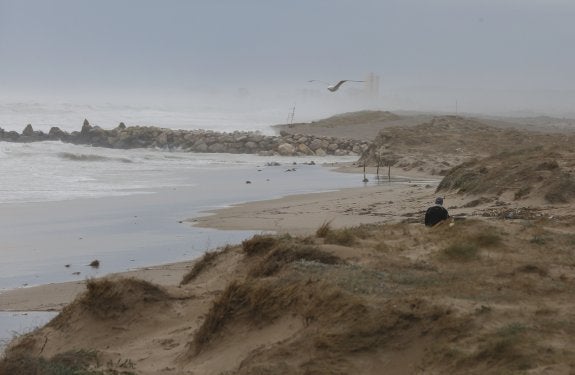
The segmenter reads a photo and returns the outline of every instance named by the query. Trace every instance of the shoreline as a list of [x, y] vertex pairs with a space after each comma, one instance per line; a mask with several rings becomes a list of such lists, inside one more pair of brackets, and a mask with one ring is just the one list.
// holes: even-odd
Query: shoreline
[[[438, 181], [431, 181], [427, 175], [421, 175], [422, 179], [417, 183], [414, 175], [412, 183], [383, 183], [378, 185], [347, 188], [342, 188], [335, 190], [289, 195], [274, 199], [250, 201], [229, 206], [199, 212], [197, 216], [183, 220], [183, 224], [189, 223], [192, 227], [219, 230], [289, 233], [296, 235], [304, 235], [311, 234], [326, 221], [336, 228], [354, 226], [385, 221], [389, 222], [412, 215], [429, 203], [434, 191], [429, 183]], [[84, 290], [86, 279], [73, 281], [50, 283], [1, 291], [0, 312], [49, 311], [59, 311]], [[201, 254], [194, 259], [153, 265], [120, 272], [115, 272], [95, 277], [135, 277], [161, 285], [176, 285]], [[382, 199], [386, 200], [386, 212], [373, 211], [369, 213], [369, 207]], [[213, 246], [206, 250], [212, 250], [220, 246]], [[335, 173], [346, 172], [345, 168]]]
[[[256, 233], [222, 232], [212, 229], [196, 227], [191, 229], [183, 221], [188, 218], [201, 216], [206, 211], [239, 203], [280, 197], [305, 192], [323, 191], [361, 185], [354, 177], [335, 173], [329, 168], [317, 165], [297, 165], [297, 172], [285, 173], [286, 166], [254, 166], [224, 170], [199, 170], [194, 172], [193, 181], [198, 181], [197, 185], [152, 189], [154, 194], [137, 194], [124, 197], [112, 197], [23, 204], [8, 204], [3, 207], [4, 214], [0, 219], [0, 228], [6, 228], [2, 253], [3, 260], [0, 270], [0, 290], [12, 289], [17, 287], [67, 281], [109, 273], [190, 259], [191, 256], [198, 256], [210, 248], [222, 246], [231, 241], [237, 241]], [[100, 259], [100, 268], [92, 268], [88, 266], [94, 259]], [[289, 169], [296, 169], [290, 164]]]

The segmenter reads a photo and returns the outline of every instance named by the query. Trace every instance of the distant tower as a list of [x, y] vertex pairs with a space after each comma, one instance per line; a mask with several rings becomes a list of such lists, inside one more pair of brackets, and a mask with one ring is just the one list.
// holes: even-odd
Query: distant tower
[[380, 76], [372, 72], [370, 72], [367, 77], [365, 81], [366, 88], [366, 92], [369, 98], [373, 99], [377, 99], [379, 97], [380, 91]]

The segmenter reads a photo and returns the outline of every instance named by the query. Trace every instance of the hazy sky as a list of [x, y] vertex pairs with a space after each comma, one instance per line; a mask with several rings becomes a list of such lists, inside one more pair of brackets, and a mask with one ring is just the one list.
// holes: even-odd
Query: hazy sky
[[459, 94], [477, 89], [488, 97], [490, 92], [510, 92], [536, 93], [537, 97], [565, 92], [572, 97], [575, 90], [575, 1], [564, 0], [188, 0], [0, 0], [0, 90], [3, 95], [40, 92], [57, 95], [80, 95], [87, 92], [136, 91], [142, 93], [169, 90], [191, 92], [245, 88], [249, 90], [284, 88], [294, 90], [307, 88], [309, 79], [332, 81], [343, 79], [363, 79], [369, 71], [381, 75], [382, 95], [397, 93], [401, 96], [420, 88], [432, 98], [435, 89], [439, 95], [459, 90]]

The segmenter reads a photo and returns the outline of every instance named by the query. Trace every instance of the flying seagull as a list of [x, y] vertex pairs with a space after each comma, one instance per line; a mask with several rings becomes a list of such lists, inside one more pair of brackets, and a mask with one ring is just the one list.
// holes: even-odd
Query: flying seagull
[[334, 92], [336, 91], [340, 88], [343, 83], [348, 82], [364, 82], [366, 81], [350, 80], [342, 80], [337, 83], [333, 85], [330, 84], [326, 82], [318, 80], [310, 80], [307, 82], [320, 82], [329, 85], [327, 88], [329, 91]]

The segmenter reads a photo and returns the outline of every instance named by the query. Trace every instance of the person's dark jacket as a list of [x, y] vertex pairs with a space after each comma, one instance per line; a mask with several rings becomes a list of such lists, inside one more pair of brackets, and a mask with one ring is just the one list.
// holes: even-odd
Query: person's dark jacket
[[448, 210], [443, 207], [439, 205], [434, 205], [436, 206], [429, 207], [426, 212], [425, 217], [425, 226], [433, 226], [440, 222], [449, 218]]

